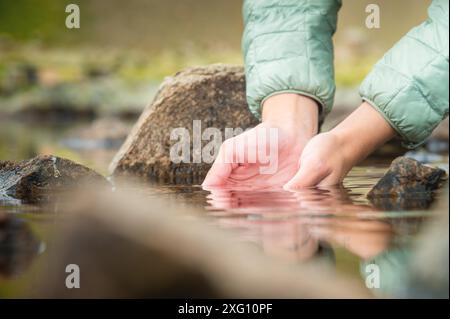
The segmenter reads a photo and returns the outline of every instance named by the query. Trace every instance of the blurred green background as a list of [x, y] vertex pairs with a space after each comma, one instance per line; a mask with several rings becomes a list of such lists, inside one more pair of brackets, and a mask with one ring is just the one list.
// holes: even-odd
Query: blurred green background
[[[98, 118], [111, 117], [127, 118], [132, 124], [155, 93], [162, 79], [188, 66], [221, 62], [226, 63], [242, 64], [240, 46], [242, 31], [242, 0], [45, 0], [0, 0], [0, 159], [25, 159], [41, 153], [52, 153], [90, 164], [85, 157], [72, 153], [66, 148], [61, 149], [59, 139], [82, 120], [88, 119], [88, 124]], [[339, 16], [338, 30], [335, 36], [335, 61], [338, 90], [337, 105], [355, 105], [359, 102], [357, 86], [378, 59], [408, 30], [426, 19], [429, 1], [417, 0], [344, 0]], [[381, 28], [368, 30], [365, 26], [366, 6], [371, 3], [378, 3], [381, 9]], [[81, 29], [66, 29], [66, 7], [70, 3], [78, 3], [81, 13]], [[103, 173], [105, 164], [94, 166]], [[15, 120], [18, 113], [20, 121], [11, 121], [11, 115]], [[32, 121], [23, 122], [24, 116]], [[111, 159], [105, 156], [105, 163]], [[94, 126], [91, 131], [99, 130]]]
[[[240, 42], [242, 30], [241, 12], [242, 0], [130, 0], [126, 1], [112, 0], [80, 0], [76, 1], [56, 0], [0, 0], [0, 72], [5, 73], [9, 64], [19, 61], [30, 61], [47, 70], [47, 78], [50, 69], [57, 73], [52, 76], [64, 81], [82, 77], [82, 69], [97, 64], [97, 68], [117, 72], [128, 80], [159, 79], [189, 65], [216, 62], [241, 63]], [[418, 0], [344, 0], [339, 19], [339, 28], [335, 37], [337, 81], [339, 85], [356, 85], [366, 74], [372, 64], [408, 30], [426, 18], [426, 9], [430, 1]], [[65, 28], [65, 6], [70, 3], [79, 4], [81, 11], [81, 29], [70, 29]], [[381, 29], [366, 29], [364, 23], [367, 14], [364, 8], [370, 3], [378, 3], [381, 8]]]

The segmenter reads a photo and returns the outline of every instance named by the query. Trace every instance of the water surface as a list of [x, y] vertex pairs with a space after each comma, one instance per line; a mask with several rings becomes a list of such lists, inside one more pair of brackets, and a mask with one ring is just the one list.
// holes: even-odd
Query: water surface
[[[196, 218], [204, 219], [214, 228], [226, 229], [243, 242], [253, 244], [270, 257], [296, 264], [317, 260], [324, 261], [339, 272], [364, 280], [364, 266], [374, 261], [383, 264], [385, 260], [394, 261], [384, 272], [390, 274], [404, 272], [413, 241], [420, 232], [425, 222], [433, 218], [435, 213], [428, 208], [430, 202], [406, 203], [371, 203], [365, 196], [387, 169], [390, 159], [378, 161], [369, 161], [353, 169], [344, 182], [343, 187], [309, 189], [296, 192], [288, 192], [281, 189], [257, 190], [253, 189], [241, 190], [221, 188], [206, 190], [197, 185], [192, 186], [146, 185], [135, 190], [150, 198], [162, 198], [193, 208]], [[0, 297], [17, 296], [22, 288], [26, 288], [30, 279], [37, 276], [46, 263], [46, 258], [53, 241], [58, 239], [51, 235], [64, 221], [57, 206], [43, 208], [22, 204], [15, 200], [0, 198]], [[47, 136], [42, 128], [40, 135], [53, 137], [39, 139], [39, 144], [33, 143], [36, 136], [28, 135], [25, 126], [19, 129], [28, 148], [23, 146], [24, 154], [15, 154], [14, 157], [32, 157], [43, 149], [56, 149], [65, 154], [74, 154], [75, 160], [86, 163], [92, 161], [73, 150], [64, 150], [52, 130]], [[105, 166], [114, 152], [110, 150], [108, 154], [95, 164], [106, 172]], [[7, 143], [3, 142], [3, 155], [7, 157]], [[439, 197], [443, 194], [439, 192], [435, 195]]]

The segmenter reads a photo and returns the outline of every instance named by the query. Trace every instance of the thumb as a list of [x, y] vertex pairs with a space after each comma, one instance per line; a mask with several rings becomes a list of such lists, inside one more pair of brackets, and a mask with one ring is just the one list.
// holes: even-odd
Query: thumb
[[231, 173], [233, 168], [231, 163], [222, 163], [215, 161], [210, 169], [207, 174], [202, 184], [202, 186], [216, 186], [225, 184], [228, 178]]
[[330, 174], [330, 170], [327, 169], [320, 161], [312, 160], [302, 160], [298, 171], [291, 180], [286, 183], [283, 188], [287, 190], [294, 190], [302, 188], [311, 187], [317, 185]]

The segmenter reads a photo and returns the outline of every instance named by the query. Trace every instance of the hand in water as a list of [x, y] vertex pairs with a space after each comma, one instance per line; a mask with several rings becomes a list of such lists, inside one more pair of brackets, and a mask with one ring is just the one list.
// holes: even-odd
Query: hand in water
[[257, 188], [274, 187], [281, 187], [295, 175], [298, 169], [299, 158], [306, 143], [318, 132], [318, 106], [312, 99], [295, 94], [280, 94], [269, 98], [263, 105], [263, 122], [254, 128], [224, 142], [214, 163], [203, 182], [203, 186], [241, 186], [250, 185]]
[[352, 167], [350, 163], [345, 161], [345, 156], [342, 151], [338, 138], [332, 133], [323, 133], [312, 138], [305, 148], [300, 158], [299, 164], [300, 168], [291, 181], [285, 185], [285, 189], [290, 190], [313, 186], [325, 186], [336, 185], [340, 183]]
[[329, 132], [320, 134], [311, 139], [305, 147], [300, 158], [299, 165], [299, 169], [295, 176], [285, 185], [286, 189], [291, 190], [314, 186], [328, 186], [340, 184], [352, 167], [364, 159], [372, 152], [389, 140], [395, 136], [395, 131], [389, 124], [372, 106], [367, 103], [363, 103], [360, 107], [334, 129]]

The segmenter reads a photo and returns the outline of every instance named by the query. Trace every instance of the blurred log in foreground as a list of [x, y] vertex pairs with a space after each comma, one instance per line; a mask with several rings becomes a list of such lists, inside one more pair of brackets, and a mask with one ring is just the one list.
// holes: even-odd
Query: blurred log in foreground
[[[349, 298], [372, 297], [362, 283], [340, 276], [322, 264], [289, 265], [266, 256], [254, 246], [238, 242], [228, 233], [206, 224], [204, 220], [195, 218], [185, 210], [182, 215], [175, 204], [152, 199], [145, 199], [123, 192], [113, 194], [89, 192], [71, 203], [78, 203], [68, 211], [65, 222], [66, 228], [61, 230], [62, 237], [58, 241], [57, 247], [49, 248], [49, 265], [36, 284], [39, 297], [75, 298], [82, 297], [122, 297], [126, 298], [149, 297], [185, 297], [272, 298]], [[80, 289], [68, 289], [65, 284], [68, 275], [65, 271], [68, 264], [77, 264], [80, 270]]]

